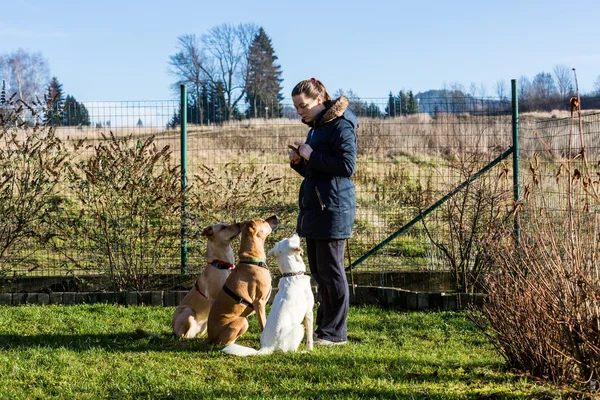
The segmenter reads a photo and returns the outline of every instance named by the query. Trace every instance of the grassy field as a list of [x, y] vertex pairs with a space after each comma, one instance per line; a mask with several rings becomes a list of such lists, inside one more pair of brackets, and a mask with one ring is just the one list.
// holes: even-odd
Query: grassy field
[[[182, 341], [167, 337], [173, 308], [139, 307], [119, 307], [111, 305], [77, 306], [34, 306], [0, 307], [0, 399], [95, 399], [99, 398], [122, 399], [214, 399], [223, 398], [268, 399], [300, 398], [304, 399], [415, 398], [439, 399], [546, 398], [569, 398], [578, 394], [532, 380], [507, 370], [502, 360], [485, 338], [463, 313], [442, 312], [420, 313], [398, 312], [369, 307], [351, 307], [349, 319], [349, 343], [346, 347], [327, 348], [317, 347], [314, 351], [252, 358], [237, 358], [221, 354], [218, 347], [204, 344], [201, 339]], [[255, 347], [260, 346], [256, 318], [251, 316], [251, 329], [238, 342]], [[138, 338], [134, 332], [139, 327], [163, 334], [159, 339]]]

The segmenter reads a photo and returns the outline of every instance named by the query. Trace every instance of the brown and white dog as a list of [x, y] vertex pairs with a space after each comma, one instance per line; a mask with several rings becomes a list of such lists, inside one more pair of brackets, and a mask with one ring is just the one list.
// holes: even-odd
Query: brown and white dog
[[279, 224], [275, 215], [265, 219], [255, 218], [241, 223], [242, 229], [238, 265], [229, 276], [211, 307], [208, 318], [207, 341], [211, 343], [223, 344], [227, 345], [234, 342], [247, 331], [248, 327], [247, 317], [256, 312], [261, 333], [266, 323], [266, 305], [272, 289], [271, 276], [266, 263], [266, 254], [264, 248], [265, 239]]
[[210, 308], [234, 267], [235, 258], [231, 243], [241, 232], [241, 224], [239, 223], [229, 225], [221, 222], [207, 227], [202, 231], [201, 235], [207, 238], [207, 247], [205, 258], [207, 263], [202, 272], [197, 278], [194, 286], [177, 307], [172, 318], [172, 329], [175, 336], [189, 339], [205, 332]]

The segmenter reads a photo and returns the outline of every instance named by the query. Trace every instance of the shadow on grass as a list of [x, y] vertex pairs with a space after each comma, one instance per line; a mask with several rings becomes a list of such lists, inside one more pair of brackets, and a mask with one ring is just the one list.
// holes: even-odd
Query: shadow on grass
[[205, 343], [203, 339], [181, 340], [167, 335], [158, 337], [144, 338], [133, 332], [129, 333], [99, 334], [40, 334], [30, 335], [0, 334], [0, 350], [12, 350], [32, 348], [65, 349], [80, 351], [99, 349], [116, 352], [134, 352], [138, 351], [145, 352], [149, 350], [156, 351], [215, 351], [223, 347]]

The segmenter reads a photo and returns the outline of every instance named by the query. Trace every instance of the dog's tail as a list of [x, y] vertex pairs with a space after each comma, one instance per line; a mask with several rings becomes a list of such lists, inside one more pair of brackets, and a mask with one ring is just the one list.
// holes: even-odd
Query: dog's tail
[[146, 331], [140, 328], [138, 328], [137, 327], [136, 332], [140, 337], [157, 338], [160, 338], [160, 334]]
[[247, 347], [239, 345], [233, 343], [220, 350], [223, 352], [227, 354], [239, 356], [247, 356], [254, 355], [258, 354], [258, 351], [252, 348]]
[[262, 347], [257, 351], [258, 355], [268, 355], [273, 353], [274, 352], [274, 348], [272, 347]]

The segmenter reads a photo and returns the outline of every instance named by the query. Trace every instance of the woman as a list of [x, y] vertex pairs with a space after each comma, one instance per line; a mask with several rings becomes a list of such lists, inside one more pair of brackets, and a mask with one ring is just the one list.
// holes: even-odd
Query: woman
[[356, 115], [348, 108], [349, 100], [344, 96], [332, 101], [324, 85], [313, 77], [298, 83], [292, 91], [294, 107], [304, 123], [311, 127], [305, 143], [294, 142], [299, 147], [291, 149], [289, 156], [292, 168], [304, 177], [299, 194], [299, 213], [297, 223], [297, 233], [306, 239], [307, 254], [311, 273], [318, 285], [319, 305], [316, 318], [315, 345], [334, 345], [345, 344], [347, 339], [347, 318], [349, 302], [349, 292], [344, 266], [344, 242], [350, 237], [356, 211], [356, 201], [354, 185], [351, 179], [356, 167], [357, 140], [356, 133], [358, 122]]

